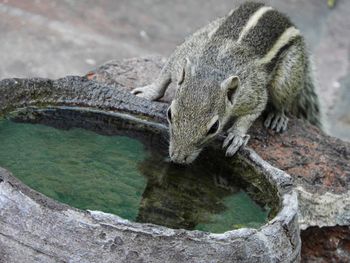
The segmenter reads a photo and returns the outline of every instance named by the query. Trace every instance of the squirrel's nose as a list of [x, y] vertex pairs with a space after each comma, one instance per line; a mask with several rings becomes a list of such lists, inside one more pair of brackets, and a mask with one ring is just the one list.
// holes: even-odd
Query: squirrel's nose
[[168, 155], [170, 155], [171, 160], [175, 163], [183, 164], [186, 163], [189, 156], [190, 155], [182, 156], [178, 154], [174, 154], [176, 153], [172, 152]]

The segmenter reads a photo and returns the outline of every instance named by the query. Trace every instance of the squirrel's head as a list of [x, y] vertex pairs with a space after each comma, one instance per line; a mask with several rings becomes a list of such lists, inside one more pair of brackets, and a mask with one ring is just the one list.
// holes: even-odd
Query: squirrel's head
[[167, 116], [170, 130], [170, 138], [169, 155], [172, 161], [177, 163], [188, 164], [195, 160], [205, 145], [216, 137], [220, 133], [227, 122], [234, 106], [240, 89], [240, 82], [238, 76], [232, 76], [227, 78], [221, 82], [200, 76], [196, 75], [194, 66], [187, 60], [186, 65], [178, 78], [178, 87], [174, 98], [167, 112]]

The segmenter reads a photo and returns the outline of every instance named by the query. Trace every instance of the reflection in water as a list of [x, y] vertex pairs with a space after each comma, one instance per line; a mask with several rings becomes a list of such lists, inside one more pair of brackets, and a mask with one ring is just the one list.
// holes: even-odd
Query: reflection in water
[[[267, 221], [268, 216], [275, 214], [278, 205], [275, 204], [273, 189], [263, 180], [250, 165], [236, 158], [230, 163], [219, 153], [213, 149], [206, 149], [191, 166], [179, 166], [166, 161], [167, 152], [166, 133], [148, 126], [95, 112], [84, 112], [66, 109], [57, 110], [25, 111], [12, 115], [12, 121], [37, 123], [46, 125], [15, 124], [7, 121], [0, 135], [6, 149], [0, 150], [0, 166], [6, 166], [27, 185], [55, 199], [79, 208], [115, 213], [127, 219], [158, 224], [174, 228], [196, 229], [213, 232], [221, 232], [242, 227], [259, 227]], [[22, 147], [22, 155], [18, 151], [18, 147]], [[4, 132], [6, 124], [9, 133]], [[40, 166], [34, 165], [40, 162]], [[59, 129], [47, 127], [52, 126]]]
[[236, 228], [243, 227], [258, 227], [266, 222], [269, 209], [265, 209], [252, 200], [250, 196], [244, 191], [248, 186], [247, 182], [239, 175], [233, 175], [233, 172], [229, 165], [219, 162], [215, 162], [215, 158], [212, 159], [213, 155], [208, 150], [203, 153], [201, 158], [189, 166], [180, 166], [167, 162], [163, 162], [163, 157], [154, 152], [139, 165], [139, 169], [143, 175], [147, 177], [147, 185], [143, 194], [137, 219], [140, 222], [147, 222], [159, 224], [174, 228], [196, 229], [214, 232], [222, 232]]

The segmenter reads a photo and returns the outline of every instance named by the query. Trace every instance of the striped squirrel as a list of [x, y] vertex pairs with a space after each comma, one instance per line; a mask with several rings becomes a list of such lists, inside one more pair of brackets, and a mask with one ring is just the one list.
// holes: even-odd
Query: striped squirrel
[[147, 86], [134, 89], [131, 93], [150, 100], [157, 100], [163, 96], [169, 84], [173, 81], [177, 81], [177, 90], [167, 113], [170, 129], [170, 138], [169, 155], [172, 161], [178, 163], [190, 163], [195, 160], [203, 147], [220, 133], [224, 131], [228, 134], [223, 143], [227, 156], [233, 156], [241, 146], [245, 146], [249, 139], [248, 130], [252, 123], [267, 109], [267, 117], [264, 122], [265, 126], [280, 133], [287, 129], [288, 118], [289, 114], [302, 118], [319, 127], [321, 126], [320, 119], [318, 98], [315, 92], [309, 58], [306, 49], [304, 40], [299, 31], [285, 15], [262, 3], [247, 2], [232, 11], [226, 16], [216, 20], [196, 32], [175, 50], [168, 60], [155, 82]]

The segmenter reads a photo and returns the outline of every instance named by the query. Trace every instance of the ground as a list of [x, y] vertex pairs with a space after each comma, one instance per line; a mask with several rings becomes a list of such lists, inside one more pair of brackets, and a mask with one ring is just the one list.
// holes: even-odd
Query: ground
[[[2, 38], [0, 45], [0, 78], [36, 76], [54, 78], [76, 74], [81, 75], [107, 60], [154, 54], [168, 56], [177, 44], [181, 43], [185, 37], [215, 18], [224, 15], [241, 1], [223, 0], [174, 0], [170, 1], [150, 0], [129, 1], [125, 0], [82, 1], [66, 0], [37, 0], [33, 1], [13, 0], [1, 0], [0, 5], [0, 31]], [[305, 35], [316, 65], [316, 76], [319, 83], [318, 87], [325, 115], [326, 129], [332, 135], [350, 140], [350, 76], [349, 71], [350, 25], [350, 1], [339, 0], [333, 9], [328, 8], [326, 0], [290, 0], [286, 1], [268, 0], [270, 4], [289, 15]]]

